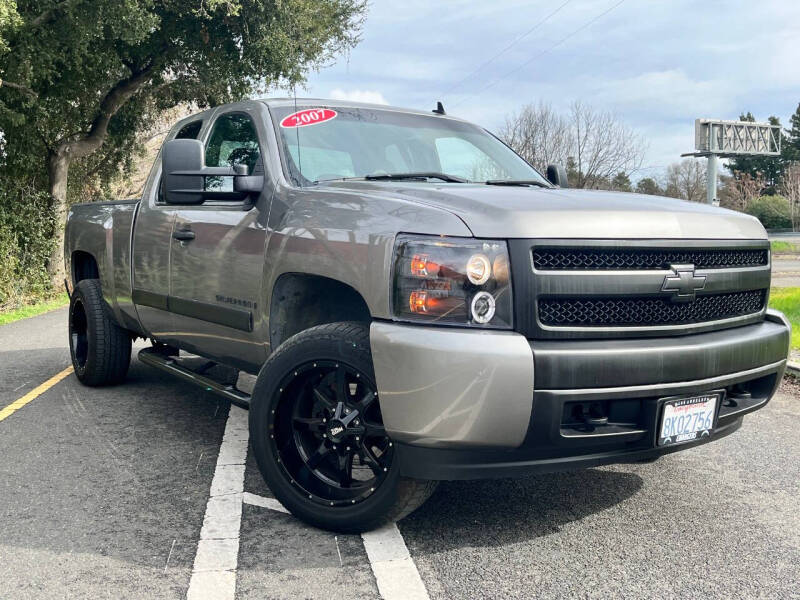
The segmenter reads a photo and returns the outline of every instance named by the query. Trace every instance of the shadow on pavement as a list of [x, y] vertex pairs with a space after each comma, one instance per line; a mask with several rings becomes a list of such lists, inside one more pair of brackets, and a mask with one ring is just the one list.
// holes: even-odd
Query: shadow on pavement
[[580, 471], [547, 474], [516, 480], [497, 480], [442, 482], [437, 491], [426, 504], [399, 524], [402, 532], [413, 538], [415, 551], [429, 553], [441, 552], [465, 546], [492, 547], [528, 540], [554, 533], [567, 524], [607, 509], [628, 499], [641, 489], [644, 481], [635, 473], [591, 469]]

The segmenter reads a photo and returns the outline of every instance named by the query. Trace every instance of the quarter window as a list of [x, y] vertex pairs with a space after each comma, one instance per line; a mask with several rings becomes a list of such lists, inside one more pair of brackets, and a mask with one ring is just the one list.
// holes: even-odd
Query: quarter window
[[202, 127], [202, 120], [197, 120], [199, 121], [194, 121], [183, 126], [178, 132], [175, 137], [175, 139], [197, 139], [199, 134]]

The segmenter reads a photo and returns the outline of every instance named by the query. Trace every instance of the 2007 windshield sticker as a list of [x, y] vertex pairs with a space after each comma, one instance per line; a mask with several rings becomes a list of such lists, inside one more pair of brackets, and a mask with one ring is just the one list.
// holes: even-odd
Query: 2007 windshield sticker
[[283, 118], [279, 125], [284, 128], [293, 128], [302, 127], [319, 124], [336, 118], [337, 112], [334, 110], [326, 108], [321, 108], [317, 109], [307, 109], [293, 113]]

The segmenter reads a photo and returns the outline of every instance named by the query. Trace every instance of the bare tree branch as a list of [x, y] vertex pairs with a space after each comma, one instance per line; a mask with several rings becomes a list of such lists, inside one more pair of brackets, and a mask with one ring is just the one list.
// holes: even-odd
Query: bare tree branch
[[513, 149], [534, 166], [543, 171], [548, 164], [573, 164], [574, 170], [570, 186], [581, 188], [610, 187], [612, 178], [621, 172], [628, 174], [635, 172], [641, 167], [645, 153], [645, 145], [641, 136], [622, 122], [613, 113], [598, 111], [577, 102], [572, 105], [568, 116], [559, 115], [550, 105], [541, 102], [536, 105], [527, 105], [519, 112], [508, 117], [500, 135]]
[[782, 195], [789, 201], [792, 224], [793, 231], [800, 231], [800, 162], [793, 162], [786, 168], [782, 177], [781, 190]]
[[669, 165], [667, 169], [666, 180], [666, 195], [696, 202], [702, 202], [706, 196], [706, 167], [702, 162], [696, 159], [687, 158], [680, 162]]

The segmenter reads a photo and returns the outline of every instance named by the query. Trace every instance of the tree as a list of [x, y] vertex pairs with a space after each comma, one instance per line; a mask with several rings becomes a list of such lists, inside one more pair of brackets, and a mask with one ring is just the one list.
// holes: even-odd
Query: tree
[[706, 169], [704, 164], [697, 160], [687, 158], [680, 162], [671, 164], [667, 169], [665, 195], [696, 202], [703, 202], [706, 196]]
[[568, 120], [554, 111], [550, 105], [540, 101], [537, 105], [530, 104], [525, 106], [518, 112], [507, 117], [500, 134], [507, 144], [538, 170], [544, 173], [548, 164], [559, 164], [566, 165], [573, 142], [573, 135]]
[[130, 157], [136, 144], [136, 132], [167, 108], [189, 102], [204, 107], [241, 99], [282, 81], [291, 84], [302, 81], [306, 72], [356, 44], [365, 6], [364, 0], [284, 0], [278, 4], [261, 0], [65, 0], [18, 0], [15, 7], [20, 21], [14, 26], [0, 23], [0, 39], [6, 40], [8, 50], [0, 54], [0, 126], [6, 147], [0, 168], [0, 177], [26, 173], [51, 194], [56, 222], [55, 245], [47, 267], [55, 283], [61, 279], [63, 231], [71, 166], [80, 166], [74, 174], [81, 176], [94, 169], [113, 169]]
[[656, 195], [663, 195], [663, 191], [657, 182], [653, 178], [647, 177], [649, 178], [644, 178], [638, 181], [636, 187], [636, 192], [641, 194]]
[[[784, 161], [782, 156], [742, 156], [731, 159], [728, 168], [734, 173], [746, 173], [752, 178], [758, 178], [759, 173], [765, 187], [762, 193], [773, 194], [780, 184]], [[739, 120], [746, 122], [755, 122], [756, 120], [752, 113], [741, 114]], [[787, 138], [780, 128], [778, 134], [781, 138], [782, 153], [787, 144]], [[769, 124], [780, 126], [780, 119], [771, 115], [768, 119]]]
[[572, 103], [568, 115], [557, 114], [549, 104], [530, 104], [508, 117], [500, 135], [511, 147], [532, 164], [541, 170], [549, 163], [566, 164], [571, 187], [583, 188], [606, 189], [612, 186], [611, 180], [619, 173], [632, 174], [641, 167], [646, 148], [643, 138], [626, 125], [613, 112], [596, 110], [579, 102]]
[[790, 128], [788, 131], [788, 136], [784, 138], [782, 149], [782, 158], [787, 163], [794, 163], [800, 161], [800, 103], [796, 110], [790, 118]]
[[570, 119], [574, 134], [573, 150], [577, 172], [576, 188], [594, 188], [601, 184], [602, 180], [609, 180], [618, 172], [632, 173], [640, 168], [644, 158], [646, 146], [642, 137], [626, 125], [612, 112], [596, 110], [577, 101], [572, 104], [570, 111]]
[[629, 177], [626, 173], [621, 171], [615, 175], [611, 181], [611, 189], [617, 191], [632, 192], [632, 185], [631, 181]]
[[757, 172], [753, 177], [749, 173], [735, 172], [732, 177], [722, 177], [723, 186], [719, 194], [721, 206], [743, 212], [747, 211], [749, 205], [760, 196], [765, 187], [763, 176]]
[[781, 186], [781, 194], [789, 201], [790, 216], [793, 231], [800, 231], [800, 162], [789, 165], [785, 170]]

